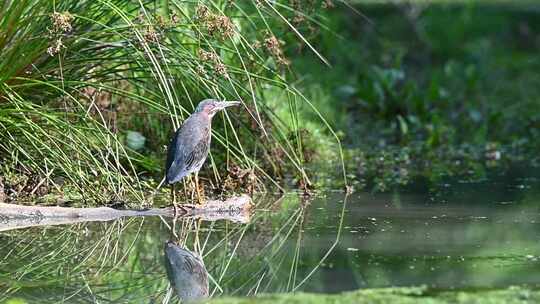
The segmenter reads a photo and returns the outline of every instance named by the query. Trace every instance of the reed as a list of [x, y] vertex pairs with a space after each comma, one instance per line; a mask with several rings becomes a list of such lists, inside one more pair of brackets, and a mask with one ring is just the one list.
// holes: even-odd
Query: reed
[[[182, 1], [72, 0], [64, 1], [30, 0], [26, 1], [8, 1], [0, 9], [0, 131], [0, 157], [7, 172], [29, 176], [31, 193], [44, 186], [64, 194], [68, 192], [93, 200], [110, 200], [130, 198], [143, 202], [145, 192], [156, 185], [162, 175], [165, 148], [172, 133], [195, 107], [199, 100], [209, 97], [243, 101], [243, 109], [224, 114], [215, 124], [213, 151], [208, 169], [203, 173], [211, 184], [219, 185], [230, 176], [239, 178], [230, 172], [249, 172], [249, 183], [258, 185], [271, 184], [282, 187], [277, 178], [288, 172], [304, 185], [310, 183], [302, 153], [301, 122], [295, 110], [302, 103], [310, 104], [288, 80], [289, 64], [280, 41], [273, 32], [278, 27], [287, 29], [320, 58], [325, 60], [289, 21], [289, 16], [299, 12], [284, 4], [274, 5], [267, 1], [239, 3], [228, 1]], [[138, 131], [146, 140], [143, 148], [137, 150], [126, 143], [129, 131]], [[275, 100], [279, 100], [278, 107], [290, 108], [290, 115], [276, 116]], [[320, 113], [313, 109], [315, 116], [320, 117], [323, 128], [329, 127]]]

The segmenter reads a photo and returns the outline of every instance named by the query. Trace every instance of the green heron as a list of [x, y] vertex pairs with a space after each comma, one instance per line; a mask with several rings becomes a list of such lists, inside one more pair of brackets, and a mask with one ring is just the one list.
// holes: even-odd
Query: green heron
[[211, 139], [211, 122], [214, 115], [219, 111], [231, 106], [240, 105], [239, 101], [219, 101], [212, 99], [205, 99], [199, 103], [194, 113], [189, 116], [183, 123], [181, 127], [177, 130], [168, 147], [166, 166], [166, 180], [168, 184], [172, 184], [171, 193], [176, 216], [177, 210], [174, 183], [178, 182], [191, 173], [195, 173], [195, 185], [199, 202], [201, 202], [199, 190], [198, 173], [205, 161], [209, 151]]
[[168, 241], [165, 246], [165, 264], [167, 272], [167, 276], [174, 290], [183, 303], [184, 301], [188, 302], [200, 300], [209, 297], [208, 273], [202, 259], [196, 254], [188, 250], [177, 245], [173, 241]]

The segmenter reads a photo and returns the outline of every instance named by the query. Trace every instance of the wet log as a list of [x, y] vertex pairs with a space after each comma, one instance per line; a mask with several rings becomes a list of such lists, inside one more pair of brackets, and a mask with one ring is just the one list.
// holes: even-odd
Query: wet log
[[[120, 210], [107, 207], [87, 208], [80, 208], [40, 206], [28, 206], [12, 204], [0, 203], [0, 231], [10, 230], [36, 226], [70, 224], [83, 222], [100, 221], [109, 221], [124, 217], [157, 216], [163, 216], [170, 217], [174, 216], [174, 210], [172, 207], [162, 208], [155, 208], [143, 210]], [[179, 210], [179, 217], [197, 218], [208, 221], [225, 220], [244, 223], [249, 221], [251, 206], [251, 198], [247, 195], [233, 196], [223, 201], [217, 200], [208, 201], [198, 205], [192, 204], [181, 204]]]

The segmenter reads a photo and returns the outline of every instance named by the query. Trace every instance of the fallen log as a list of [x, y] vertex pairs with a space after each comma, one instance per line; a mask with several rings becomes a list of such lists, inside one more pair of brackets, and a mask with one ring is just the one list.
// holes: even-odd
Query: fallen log
[[[107, 207], [87, 208], [82, 208], [39, 206], [28, 206], [12, 204], [0, 203], [0, 231], [24, 228], [36, 226], [70, 224], [83, 222], [102, 221], [109, 221], [124, 217], [159, 216], [171, 217], [175, 215], [173, 207], [161, 208], [155, 208], [143, 210], [120, 210]], [[249, 221], [251, 205], [251, 198], [247, 195], [233, 196], [223, 201], [217, 200], [208, 201], [198, 205], [192, 204], [187, 204], [179, 205], [179, 217], [194, 218], [201, 219], [206, 221], [227, 220], [244, 223]]]

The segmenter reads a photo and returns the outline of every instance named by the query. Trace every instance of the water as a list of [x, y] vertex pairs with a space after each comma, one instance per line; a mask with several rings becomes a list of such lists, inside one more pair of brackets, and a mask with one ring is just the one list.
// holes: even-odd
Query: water
[[[385, 194], [357, 193], [347, 196], [340, 192], [323, 192], [312, 198], [304, 198], [295, 192], [282, 196], [258, 195], [253, 198], [257, 205], [249, 223], [182, 221], [175, 223], [179, 236], [188, 250], [201, 253], [210, 277], [210, 292], [214, 298], [225, 295], [243, 296], [264, 293], [303, 291], [333, 293], [361, 288], [425, 285], [435, 290], [495, 288], [517, 285], [540, 287], [540, 213], [540, 175], [528, 170], [491, 174], [486, 178], [472, 182], [457, 178], [435, 183], [419, 180], [409, 187]], [[0, 301], [16, 297], [30, 303], [74, 302], [160, 302], [166, 297], [169, 286], [164, 265], [164, 243], [172, 237], [170, 231], [171, 219], [149, 218], [125, 218], [117, 221], [88, 223], [20, 229], [0, 232]]]

